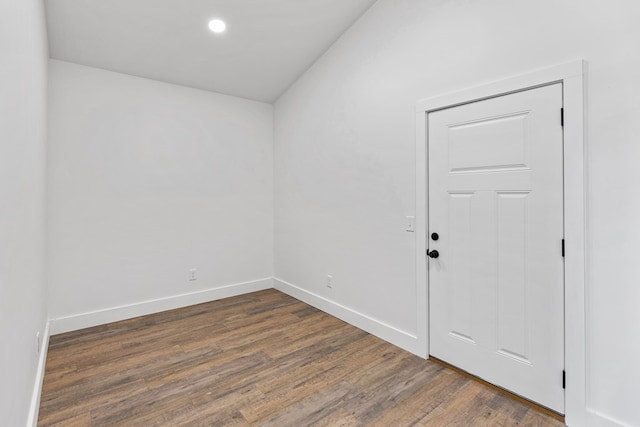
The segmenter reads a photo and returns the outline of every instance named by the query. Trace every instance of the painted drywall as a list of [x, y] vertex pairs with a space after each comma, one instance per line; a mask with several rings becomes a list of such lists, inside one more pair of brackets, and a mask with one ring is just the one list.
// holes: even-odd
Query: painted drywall
[[45, 168], [47, 49], [43, 7], [40, 0], [10, 0], [0, 2], [0, 95], [0, 287], [1, 292], [0, 303], [0, 424], [8, 426], [20, 426], [26, 423], [35, 382], [38, 360], [36, 332], [44, 333], [46, 320], [44, 276], [45, 216]]
[[[640, 343], [638, 337], [640, 290], [635, 260], [640, 244], [640, 201], [633, 196], [640, 178], [640, 146], [636, 140], [640, 130], [640, 58], [637, 54], [637, 42], [640, 38], [640, 3], [632, 0], [596, 1], [573, 0], [532, 2], [503, 0], [472, 2], [464, 0], [379, 0], [322, 58], [277, 101], [275, 112], [275, 275], [281, 280], [411, 334], [417, 333], [416, 292], [413, 257], [416, 237], [405, 231], [405, 216], [413, 214], [415, 204], [414, 189], [415, 105], [418, 100], [580, 58], [587, 60], [587, 120], [588, 304], [587, 392], [589, 409], [603, 424], [607, 418], [622, 424], [640, 425], [637, 397], [640, 393]], [[333, 288], [326, 287], [326, 274], [333, 275]]]
[[[273, 199], [272, 143], [273, 109], [271, 105], [53, 60], [50, 64], [50, 123], [48, 161], [48, 266], [50, 318], [55, 319], [115, 308], [114, 314], [128, 312], [126, 307], [174, 297], [185, 300], [183, 295], [271, 277], [273, 265]], [[197, 281], [188, 281], [188, 271], [197, 268]]]

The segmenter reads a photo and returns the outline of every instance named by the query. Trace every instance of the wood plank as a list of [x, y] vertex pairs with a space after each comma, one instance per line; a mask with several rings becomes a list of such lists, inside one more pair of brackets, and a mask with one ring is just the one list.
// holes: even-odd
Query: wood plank
[[538, 405], [537, 404], [497, 386], [487, 382], [465, 371], [436, 358], [431, 356], [430, 360], [436, 363], [455, 371], [464, 376], [480, 383], [498, 392], [496, 399], [500, 398], [500, 394], [508, 397], [534, 409], [560, 421], [564, 422], [564, 416], [553, 411], [545, 407]]
[[120, 426], [143, 425], [247, 426], [251, 425], [314, 426], [493, 425], [511, 425], [562, 426], [561, 421], [441, 365], [421, 359], [276, 290], [268, 290], [150, 315], [52, 337], [48, 354], [38, 426]]

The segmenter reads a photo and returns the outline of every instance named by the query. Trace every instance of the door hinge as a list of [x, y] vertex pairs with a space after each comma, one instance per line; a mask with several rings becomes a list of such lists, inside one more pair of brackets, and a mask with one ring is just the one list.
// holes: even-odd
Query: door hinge
[[562, 375], [562, 388], [565, 389], [566, 389], [566, 374], [565, 370], [563, 370]]
[[562, 239], [562, 244], [561, 242], [562, 248], [562, 257], [565, 257], [565, 239]]
[[561, 126], [564, 127], [564, 108], [561, 108]]

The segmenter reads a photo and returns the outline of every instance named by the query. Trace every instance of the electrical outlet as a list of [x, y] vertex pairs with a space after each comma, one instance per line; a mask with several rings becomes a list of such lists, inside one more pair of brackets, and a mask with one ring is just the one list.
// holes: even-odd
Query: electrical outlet
[[331, 275], [327, 275], [326, 286], [329, 288], [333, 288], [333, 276]]
[[39, 330], [36, 334], [36, 349], [38, 354], [40, 353], [41, 349], [40, 333]]
[[193, 268], [189, 270], [188, 279], [190, 281], [196, 281], [197, 279], [197, 269]]

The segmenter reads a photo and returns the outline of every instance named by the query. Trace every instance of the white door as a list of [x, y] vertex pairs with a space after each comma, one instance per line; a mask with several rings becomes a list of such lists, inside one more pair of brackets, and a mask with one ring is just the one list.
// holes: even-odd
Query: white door
[[550, 85], [428, 113], [429, 249], [438, 251], [438, 257], [429, 261], [430, 354], [488, 381], [560, 413], [564, 413], [563, 371], [564, 367], [564, 305], [563, 216], [563, 134], [561, 122], [562, 84]]

